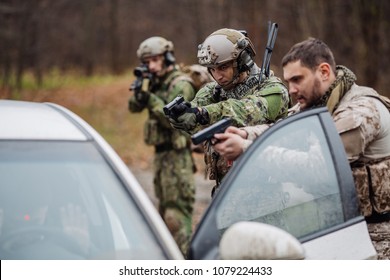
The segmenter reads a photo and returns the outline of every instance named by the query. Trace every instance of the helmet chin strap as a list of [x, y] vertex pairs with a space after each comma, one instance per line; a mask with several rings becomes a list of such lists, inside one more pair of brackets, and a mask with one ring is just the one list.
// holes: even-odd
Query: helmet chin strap
[[[160, 78], [164, 76], [175, 67], [173, 65], [169, 65], [167, 66], [164, 62], [162, 68], [158, 73], [159, 73], [158, 77], [160, 77]], [[156, 74], [155, 77], [156, 75], [157, 77], [157, 73], [154, 73]]]
[[232, 80], [227, 84], [223, 86], [221, 86], [224, 90], [228, 90], [235, 86], [239, 81], [241, 72], [238, 72], [238, 70], [237, 66], [234, 66], [234, 71]]

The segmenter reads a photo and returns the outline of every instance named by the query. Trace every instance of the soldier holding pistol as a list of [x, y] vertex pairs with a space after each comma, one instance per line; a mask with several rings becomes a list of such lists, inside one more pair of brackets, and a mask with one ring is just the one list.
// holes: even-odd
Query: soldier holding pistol
[[[261, 69], [254, 63], [255, 52], [252, 42], [244, 33], [233, 29], [225, 28], [212, 32], [198, 48], [198, 56], [199, 64], [206, 66], [215, 81], [208, 84], [200, 90], [190, 104], [190, 109], [177, 118], [169, 118], [172, 126], [180, 130], [193, 134], [200, 130], [213, 124], [225, 117], [231, 118], [232, 124], [239, 127], [264, 123], [273, 122], [286, 116], [289, 104], [289, 98], [287, 89], [280, 79], [272, 74], [268, 77], [262, 77]], [[216, 184], [213, 189], [212, 196], [217, 191], [221, 181], [230, 168], [230, 163], [218, 154], [213, 148], [209, 141], [205, 141], [205, 156], [206, 170], [210, 180], [215, 180]]]

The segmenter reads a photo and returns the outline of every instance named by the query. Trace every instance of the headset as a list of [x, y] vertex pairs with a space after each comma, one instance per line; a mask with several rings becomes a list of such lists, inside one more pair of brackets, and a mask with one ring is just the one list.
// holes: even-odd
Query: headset
[[237, 59], [237, 64], [238, 64], [237, 68], [239, 73], [247, 71], [251, 69], [254, 64], [254, 62], [252, 58], [255, 56], [252, 45], [247, 37], [247, 31], [243, 30], [238, 31], [243, 34], [245, 38], [240, 39], [237, 43], [238, 48], [243, 50]]
[[176, 61], [176, 60], [174, 56], [172, 51], [166, 51], [164, 54], [164, 60], [165, 64], [167, 67], [171, 65], [174, 65]]

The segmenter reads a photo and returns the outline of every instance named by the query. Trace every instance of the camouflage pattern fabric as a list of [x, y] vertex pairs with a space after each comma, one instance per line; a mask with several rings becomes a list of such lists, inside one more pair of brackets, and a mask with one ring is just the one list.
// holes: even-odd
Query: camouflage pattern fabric
[[191, 152], [187, 149], [181, 150], [172, 150], [164, 152], [156, 153], [154, 161], [154, 170], [155, 176], [154, 181], [155, 193], [159, 201], [159, 211], [175, 240], [184, 254], [188, 251], [189, 241], [191, 236], [193, 205], [195, 201], [195, 186], [193, 174], [195, 166], [192, 157]]
[[[333, 114], [333, 118], [343, 141], [346, 151], [348, 159], [352, 165], [352, 169], [360, 205], [360, 210], [364, 216], [370, 216], [374, 210], [378, 213], [382, 213], [390, 210], [390, 146], [388, 141], [381, 141], [381, 137], [386, 140], [390, 135], [384, 131], [380, 122], [381, 118], [378, 110], [373, 100], [381, 100], [376, 92], [369, 88], [353, 85], [348, 94], [344, 97], [339, 106]], [[381, 155], [377, 155], [378, 151], [382, 151]]]
[[253, 141], [260, 135], [267, 130], [270, 126], [270, 124], [261, 124], [263, 125], [259, 125], [246, 127], [240, 128], [247, 132], [247, 140]]
[[149, 83], [149, 90], [150, 97], [147, 104], [139, 104], [133, 95], [129, 101], [129, 108], [131, 112], [140, 112], [145, 109], [148, 109], [149, 116], [144, 127], [144, 140], [146, 144], [156, 146], [156, 151], [154, 161], [154, 184], [156, 196], [159, 200], [159, 211], [183, 254], [186, 255], [191, 233], [192, 216], [193, 206], [195, 199], [195, 187], [193, 173], [196, 171], [191, 152], [191, 144], [189, 135], [177, 130], [173, 129], [163, 111], [163, 107], [179, 95], [183, 96], [185, 100], [191, 101], [195, 95], [195, 91], [188, 77], [177, 69], [166, 74], [165, 78], [159, 79], [156, 78]]
[[[222, 94], [220, 94], [220, 99], [215, 98], [214, 92], [217, 84], [215, 82], [208, 84], [199, 91], [194, 99], [191, 103], [192, 107], [203, 107], [207, 110], [210, 120], [209, 125], [218, 121], [224, 117], [232, 117], [233, 125], [239, 127], [254, 125], [265, 123], [271, 123], [286, 116], [289, 105], [289, 99], [288, 90], [279, 78], [273, 76], [263, 81], [259, 89], [256, 83], [244, 93], [240, 92], [237, 94], [234, 89], [226, 92], [221, 88]], [[199, 125], [189, 132], [192, 134], [204, 128], [203, 126]]]
[[[199, 91], [191, 103], [192, 107], [202, 107], [207, 110], [210, 121], [209, 126], [225, 117], [231, 117], [233, 126], [241, 127], [265, 123], [271, 123], [286, 116], [290, 102], [288, 91], [286, 87], [279, 78], [271, 74], [270, 78], [264, 79], [259, 86], [259, 75], [251, 75], [245, 82], [240, 84], [231, 90], [227, 91], [217, 87], [217, 83], [213, 82], [208, 84]], [[205, 152], [206, 174], [210, 180], [216, 180], [217, 187], [230, 168], [231, 164], [225, 161], [212, 147], [209, 142], [205, 142]], [[190, 133], [192, 134], [206, 127], [198, 124]]]
[[[351, 165], [358, 197], [361, 214], [367, 217], [371, 215], [375, 209], [378, 214], [390, 211], [390, 141], [387, 141], [390, 136], [389, 131], [385, 130], [381, 122], [381, 117], [374, 100], [379, 100], [390, 112], [390, 102], [388, 98], [380, 95], [371, 88], [359, 86], [352, 82], [357, 78], [350, 70], [343, 66], [336, 66], [338, 71], [336, 80], [325, 95], [325, 98], [316, 106], [322, 106], [327, 105], [330, 110], [337, 129], [344, 144], [348, 159]], [[373, 242], [381, 258], [390, 258], [390, 254], [389, 245], [390, 241], [389, 228], [389, 221], [375, 224], [368, 224], [370, 234]], [[289, 115], [300, 112], [299, 103], [289, 110]], [[375, 151], [381, 151], [381, 156], [375, 155]], [[344, 86], [338, 86], [341, 82]], [[333, 95], [338, 97], [333, 99]]]
[[389, 221], [387, 222], [368, 224], [368, 229], [370, 236], [372, 242], [377, 252], [379, 261], [380, 260], [390, 260], [390, 223]]
[[352, 169], [358, 197], [360, 209], [361, 213], [365, 216], [370, 216], [373, 212], [382, 213], [390, 211], [390, 159], [382, 160], [377, 163], [373, 163], [367, 164], [361, 167], [353, 167]]
[[242, 148], [244, 152], [245, 152], [257, 137], [258, 137], [269, 128], [272, 124], [261, 124], [261, 125], [242, 127], [241, 129], [247, 132], [247, 139], [244, 140]]

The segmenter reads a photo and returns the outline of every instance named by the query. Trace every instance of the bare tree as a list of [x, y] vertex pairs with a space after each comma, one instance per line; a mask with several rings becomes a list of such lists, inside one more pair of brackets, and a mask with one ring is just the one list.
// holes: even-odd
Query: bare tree
[[15, 35], [17, 30], [16, 29], [15, 19], [20, 12], [19, 8], [15, 7], [11, 1], [2, 1], [0, 4], [0, 49], [3, 51], [0, 51], [1, 74], [2, 80], [2, 89], [8, 86], [10, 82], [11, 73], [15, 54], [14, 52], [15, 40], [16, 40]]
[[120, 44], [118, 30], [118, 0], [110, 0], [109, 5], [110, 3], [109, 16], [109, 24], [110, 22], [109, 29], [110, 49], [111, 59], [111, 71], [116, 74], [120, 73], [119, 56], [120, 48]]
[[378, 68], [381, 57], [380, 38], [380, 23], [382, 19], [381, 4], [384, 1], [376, 0], [369, 1], [363, 0], [357, 1], [358, 5], [354, 6], [358, 9], [359, 20], [363, 42], [361, 46], [362, 50], [362, 58], [360, 62], [365, 83], [369, 86], [373, 87], [377, 87], [379, 69]]
[[271, 63], [277, 74], [281, 75], [280, 62], [281, 58], [293, 44], [310, 36], [322, 39], [332, 48], [339, 63], [349, 66], [358, 76], [360, 81], [381, 90], [390, 84], [387, 78], [390, 44], [388, 34], [390, 27], [390, 4], [384, 0], [327, 0], [271, 0], [196, 0], [82, 0], [37, 0], [33, 1], [17, 0], [0, 0], [0, 58], [1, 80], [3, 87], [11, 84], [11, 77], [16, 77], [18, 86], [21, 86], [23, 74], [27, 71], [33, 72], [38, 84], [42, 83], [45, 73], [54, 69], [67, 70], [81, 70], [87, 75], [102, 71], [118, 74], [139, 62], [135, 54], [139, 43], [146, 38], [155, 35], [163, 36], [174, 41], [177, 61], [187, 63], [196, 63], [197, 46], [212, 32], [223, 27], [246, 29], [257, 50], [256, 62], [261, 63], [262, 56], [267, 34], [267, 21], [279, 23], [278, 35]]

